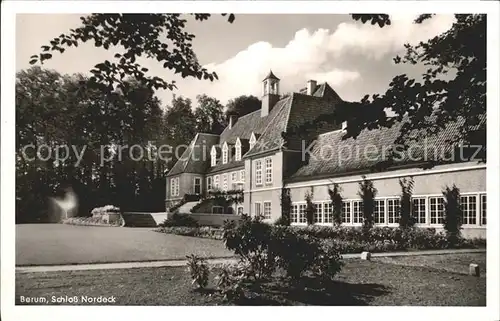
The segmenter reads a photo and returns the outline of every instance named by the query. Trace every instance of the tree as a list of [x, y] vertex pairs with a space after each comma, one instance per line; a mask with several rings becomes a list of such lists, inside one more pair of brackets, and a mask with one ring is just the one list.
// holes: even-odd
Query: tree
[[359, 189], [358, 194], [362, 201], [363, 226], [363, 229], [367, 230], [373, 227], [374, 223], [374, 215], [373, 217], [375, 207], [375, 203], [374, 199], [377, 194], [377, 189], [373, 186], [373, 182], [367, 179], [363, 175], [363, 181], [359, 183]]
[[338, 226], [340, 226], [342, 222], [342, 211], [343, 199], [341, 193], [341, 189], [338, 184], [334, 183], [333, 189], [329, 189], [328, 191], [331, 201], [332, 206], [333, 222]]
[[[126, 50], [123, 54], [118, 53], [114, 55], [115, 61], [111, 62], [107, 60], [94, 66], [89, 84], [95, 86], [109, 94], [113, 92], [117, 87], [126, 92], [128, 88], [126, 80], [126, 76], [134, 76], [144, 87], [152, 89], [176, 89], [175, 81], [168, 82], [158, 77], [145, 74], [149, 71], [136, 62], [136, 58], [143, 56], [154, 59], [162, 63], [164, 67], [183, 77], [195, 77], [199, 79], [207, 79], [212, 81], [218, 78], [216, 74], [207, 70], [200, 65], [192, 47], [192, 40], [196, 36], [185, 31], [187, 20], [182, 18], [182, 14], [92, 14], [85, 17], [81, 17], [82, 25], [56, 37], [47, 45], [41, 47], [42, 53], [31, 56], [30, 64], [41, 63], [52, 58], [52, 53], [57, 52], [63, 53], [67, 47], [76, 46], [93, 40], [95, 47], [101, 47], [107, 50], [119, 46]], [[196, 21], [203, 21], [209, 19], [211, 14], [193, 14]], [[231, 24], [234, 20], [234, 15], [230, 14], [227, 19]]]
[[227, 103], [226, 108], [226, 117], [233, 115], [240, 117], [257, 110], [261, 108], [261, 101], [256, 97], [251, 95], [249, 96], [243, 95], [231, 100]]
[[[417, 45], [405, 44], [405, 56], [393, 58], [396, 64], [424, 65], [428, 67], [421, 80], [409, 78], [406, 74], [397, 75], [392, 80], [384, 94], [367, 95], [359, 102], [345, 103], [339, 106], [334, 113], [334, 117], [330, 115], [320, 117], [297, 128], [293, 131], [306, 132], [308, 128], [316, 128], [319, 123], [327, 123], [333, 121], [348, 121], [344, 138], [357, 137], [363, 129], [390, 127], [397, 122], [403, 122], [396, 143], [405, 146], [414, 139], [423, 135], [438, 135], [447, 123], [453, 121], [459, 124], [459, 135], [450, 138], [449, 143], [454, 144], [460, 143], [482, 145], [485, 149], [486, 137], [486, 120], [484, 116], [486, 111], [486, 14], [455, 14], [456, 21], [449, 30]], [[383, 27], [391, 23], [388, 15], [377, 14], [375, 15], [353, 15], [354, 19], [364, 23], [369, 22]], [[419, 25], [424, 21], [433, 17], [430, 13], [419, 16], [414, 22]], [[386, 109], [391, 109], [395, 116], [388, 116]], [[415, 135], [416, 130], [420, 135]]]
[[401, 189], [400, 203], [399, 212], [399, 223], [400, 227], [404, 228], [408, 228], [412, 227], [415, 223], [415, 219], [413, 215], [413, 209], [412, 198], [414, 182], [412, 177], [408, 179], [404, 178], [399, 180], [399, 182]]
[[226, 123], [224, 119], [224, 114], [223, 110], [224, 106], [215, 98], [209, 97], [204, 94], [197, 96], [198, 106], [195, 111], [195, 116], [197, 123], [197, 132], [216, 134], [219, 135], [223, 131], [226, 126]]

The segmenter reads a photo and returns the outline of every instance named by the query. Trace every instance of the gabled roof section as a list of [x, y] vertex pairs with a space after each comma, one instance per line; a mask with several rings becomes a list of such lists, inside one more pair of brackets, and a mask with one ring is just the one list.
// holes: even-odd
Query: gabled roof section
[[220, 136], [216, 135], [203, 133], [198, 133], [184, 152], [166, 176], [171, 176], [183, 173], [205, 173], [210, 164], [210, 158], [209, 156], [213, 145], [217, 144]]
[[325, 83], [320, 84], [315, 90], [313, 94], [313, 96], [328, 99], [337, 100], [341, 100], [340, 96], [331, 88], [329, 84], [325, 82]]

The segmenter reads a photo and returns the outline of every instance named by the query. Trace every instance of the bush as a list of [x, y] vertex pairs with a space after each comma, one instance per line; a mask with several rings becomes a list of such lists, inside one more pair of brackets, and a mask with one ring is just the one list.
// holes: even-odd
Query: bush
[[121, 213], [120, 208], [117, 207], [112, 205], [106, 205], [106, 206], [94, 208], [91, 212], [92, 216], [99, 216], [110, 213]]
[[254, 280], [258, 280], [270, 277], [275, 267], [275, 259], [270, 251], [268, 251], [271, 240], [271, 226], [262, 222], [262, 217], [257, 216], [252, 218], [247, 215], [243, 215], [239, 224], [233, 221], [225, 221], [223, 229], [223, 238], [226, 247], [230, 250], [234, 251], [241, 261], [250, 266]]
[[232, 222], [224, 225], [224, 238], [226, 246], [229, 250], [233, 250], [243, 264], [248, 267], [248, 275], [255, 280], [260, 280], [271, 276], [278, 267], [284, 269], [288, 277], [297, 279], [308, 273], [318, 276], [331, 278], [340, 271], [342, 265], [340, 255], [336, 247], [323, 241], [319, 238], [301, 234], [296, 230], [289, 227], [273, 226], [263, 223], [260, 218], [251, 218], [245, 215], [239, 224]]
[[195, 219], [190, 216], [186, 214], [182, 214], [174, 213], [166, 219], [163, 223], [159, 224], [160, 227], [198, 227], [198, 223]]
[[192, 284], [196, 283], [199, 289], [202, 289], [206, 287], [208, 283], [209, 269], [206, 260], [195, 255], [186, 256], [188, 261], [187, 264], [192, 280]]
[[111, 222], [105, 221], [103, 220], [102, 216], [93, 216], [91, 217], [73, 217], [65, 219], [61, 222], [64, 224], [72, 225], [89, 226], [123, 226], [124, 222], [122, 218], [115, 222]]
[[399, 224], [402, 229], [413, 227], [415, 223], [415, 219], [413, 215], [413, 206], [412, 201], [413, 189], [414, 183], [413, 178], [410, 177], [410, 179], [400, 179], [399, 182], [401, 189], [400, 203], [399, 212]]
[[283, 187], [281, 193], [281, 214], [280, 218], [274, 223], [277, 225], [287, 226], [290, 225], [290, 215], [292, 207], [292, 203], [290, 193], [290, 189], [288, 188]]

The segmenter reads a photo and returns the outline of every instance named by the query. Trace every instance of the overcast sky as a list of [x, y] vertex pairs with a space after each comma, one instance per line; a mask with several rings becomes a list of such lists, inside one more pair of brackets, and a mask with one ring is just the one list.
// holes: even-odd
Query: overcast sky
[[[189, 19], [188, 30], [196, 35], [193, 45], [201, 64], [218, 74], [219, 80], [214, 82], [178, 78], [155, 61], [149, 60], [139, 60], [153, 74], [168, 80], [177, 80], [178, 89], [173, 93], [195, 99], [198, 94], [207, 94], [225, 102], [229, 99], [245, 94], [261, 95], [261, 81], [270, 68], [281, 80], [281, 92], [298, 91], [310, 78], [321, 82], [326, 81], [346, 100], [357, 100], [368, 94], [384, 92], [393, 76], [403, 73], [418, 75], [425, 67], [413, 68], [394, 64], [392, 58], [403, 51], [405, 43], [413, 43], [428, 39], [449, 29], [454, 20], [453, 16], [437, 16], [421, 25], [412, 24], [414, 16], [392, 16], [393, 24], [382, 28], [354, 21], [347, 15], [282, 15], [272, 14], [262, 15], [238, 14], [233, 24], [229, 24], [226, 18], [216, 15], [207, 21], [200, 22]], [[52, 38], [80, 25], [79, 15], [61, 14], [25, 14], [17, 16], [16, 35], [17, 71], [29, 67], [29, 57], [39, 52], [41, 46], [47, 44]], [[90, 43], [75, 48], [70, 46], [63, 54], [54, 53], [54, 57], [43, 66], [63, 73], [87, 73], [94, 65], [107, 59], [112, 60], [115, 51], [96, 48]], [[172, 91], [160, 91], [156, 93], [164, 104], [169, 104], [172, 97]]]

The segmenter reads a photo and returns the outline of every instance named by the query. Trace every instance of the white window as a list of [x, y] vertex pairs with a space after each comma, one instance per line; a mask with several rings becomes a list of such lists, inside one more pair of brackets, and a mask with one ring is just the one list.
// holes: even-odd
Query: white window
[[465, 225], [474, 225], [478, 224], [476, 218], [477, 214], [476, 205], [477, 207], [476, 195], [472, 195], [470, 196], [461, 196], [461, 199], [460, 199], [463, 216], [463, 221], [461, 222]]
[[179, 177], [176, 177], [171, 179], [171, 196], [179, 196]]
[[207, 177], [207, 190], [211, 190], [212, 188], [212, 177]]
[[256, 160], [255, 163], [255, 170], [256, 176], [255, 174], [256, 180], [256, 185], [262, 185], [262, 160]]
[[307, 223], [306, 216], [306, 204], [299, 204], [298, 212], [299, 216], [299, 223]]
[[237, 172], [232, 172], [231, 175], [231, 182], [233, 183], [237, 182]]
[[400, 215], [399, 216], [400, 200], [398, 199], [390, 199], [387, 201], [388, 211], [388, 223], [391, 224], [395, 224], [399, 223]]
[[223, 214], [224, 210], [224, 208], [220, 206], [213, 206], [212, 209], [212, 213], [215, 214]]
[[223, 179], [223, 190], [226, 191], [228, 190], [228, 174], [224, 174], [222, 175]]
[[333, 207], [331, 202], [326, 202], [323, 204], [324, 214], [324, 223], [333, 223]]
[[228, 142], [225, 142], [222, 149], [222, 162], [223, 164], [227, 164], [228, 162], [228, 153], [229, 155], [228, 151], [229, 149], [227, 143]]
[[482, 194], [481, 197], [481, 223], [482, 225], [486, 225], [486, 211], [487, 205], [486, 198], [486, 194]]
[[314, 205], [313, 222], [314, 223], [323, 223], [322, 210], [322, 203], [316, 203], [312, 205]]
[[351, 222], [351, 202], [349, 201], [343, 201], [342, 208], [342, 223], [350, 224]]
[[201, 194], [201, 177], [195, 177], [194, 180], [194, 194]]
[[240, 161], [241, 159], [241, 153], [242, 155], [241, 146], [241, 142], [239, 138], [236, 140], [235, 149], [235, 161]]
[[414, 198], [413, 201], [413, 215], [415, 218], [417, 224], [426, 224], [426, 205], [425, 198]]
[[216, 148], [214, 145], [211, 150], [211, 165], [212, 167], [217, 165], [217, 153]]
[[240, 170], [240, 180], [243, 184], [245, 181], [245, 170]]
[[433, 224], [443, 224], [444, 214], [444, 198], [442, 197], [431, 197], [429, 198], [430, 210], [430, 223]]
[[265, 180], [266, 184], [271, 183], [272, 183], [272, 159], [273, 158], [269, 157], [265, 159], [265, 172], [266, 176]]
[[267, 201], [263, 203], [264, 210], [263, 213], [264, 219], [271, 219], [271, 202]]
[[252, 133], [249, 141], [250, 148], [251, 150], [254, 146], [256, 142], [256, 138], [254, 133]]
[[244, 211], [243, 206], [238, 206], [237, 209], [237, 214], [239, 215], [243, 215], [244, 213]]
[[357, 224], [363, 222], [362, 203], [362, 201], [353, 201], [353, 223]]
[[215, 175], [214, 178], [214, 187], [215, 189], [219, 189], [220, 180], [220, 176], [219, 175]]
[[256, 202], [255, 204], [254, 202], [254, 212], [255, 216], [261, 216], [262, 214], [262, 210], [261, 206], [262, 206], [260, 202]]
[[379, 224], [385, 224], [385, 201], [383, 200], [375, 200], [374, 203], [374, 210], [373, 214], [374, 218], [374, 223]]

